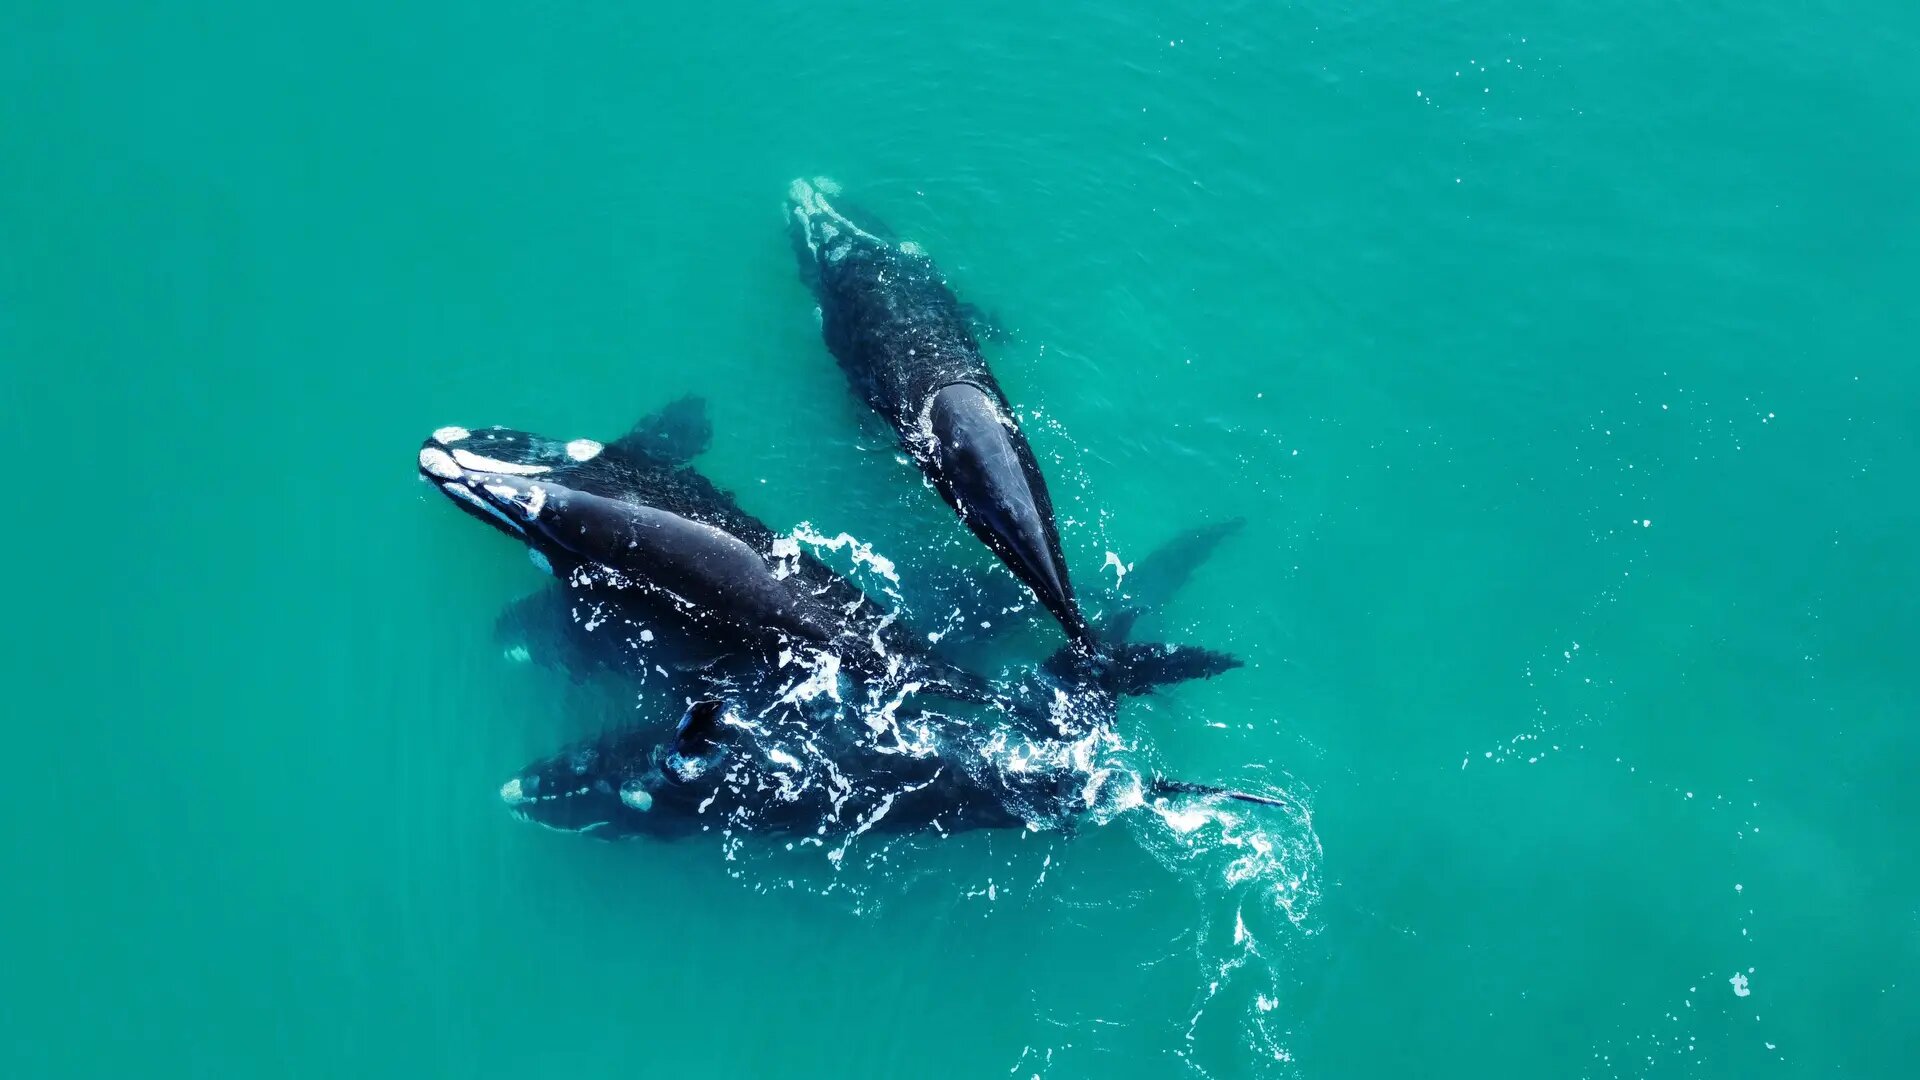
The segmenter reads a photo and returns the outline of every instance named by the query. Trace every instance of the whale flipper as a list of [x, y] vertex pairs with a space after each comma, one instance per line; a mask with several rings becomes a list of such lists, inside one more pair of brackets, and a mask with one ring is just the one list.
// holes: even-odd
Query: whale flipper
[[649, 457], [675, 464], [683, 464], [705, 452], [711, 444], [712, 424], [707, 415], [705, 398], [688, 395], [669, 403], [657, 412], [637, 422], [627, 434], [611, 444], [611, 448], [628, 454]]
[[1221, 797], [1256, 804], [1284, 808], [1292, 807], [1292, 803], [1283, 798], [1255, 794], [1199, 783], [1171, 780], [1155, 777], [1148, 786], [1149, 793], [1156, 796], [1163, 795], [1183, 794], [1207, 797]]
[[570, 614], [567, 594], [559, 586], [549, 586], [512, 602], [497, 616], [493, 630], [493, 641], [509, 661], [533, 663], [541, 667], [561, 670], [575, 683], [584, 683], [588, 674], [600, 667], [600, 661], [584, 648], [576, 633], [576, 625]]

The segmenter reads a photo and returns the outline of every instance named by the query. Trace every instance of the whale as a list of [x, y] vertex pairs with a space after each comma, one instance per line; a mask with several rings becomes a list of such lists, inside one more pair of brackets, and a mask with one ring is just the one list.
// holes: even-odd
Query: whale
[[[683, 837], [713, 830], [819, 835], [932, 829], [950, 832], [981, 828], [1069, 828], [1087, 815], [1104, 816], [1150, 802], [1185, 796], [1287, 806], [1285, 799], [1170, 779], [1132, 765], [1112, 729], [1123, 697], [1150, 691], [1140, 673], [1155, 670], [1168, 682], [1212, 676], [1239, 663], [1228, 655], [1191, 648], [1129, 644], [1127, 638], [1146, 607], [1135, 605], [1108, 627], [1117, 656], [1136, 648], [1151, 655], [1131, 661], [1091, 664], [1072, 658], [1070, 646], [1003, 687], [996, 708], [949, 708], [936, 699], [896, 697], [875, 707], [790, 699], [760, 687], [737, 683], [723, 696], [692, 698], [664, 738], [660, 722], [634, 727], [629, 712], [623, 726], [530, 763], [503, 784], [498, 794], [516, 818], [555, 830], [601, 837]], [[1172, 537], [1138, 563], [1149, 576], [1134, 595], [1155, 607], [1169, 599], [1239, 522], [1193, 528]]]
[[[748, 513], [690, 464], [712, 437], [702, 401], [683, 397], [609, 444], [589, 439], [561, 440], [515, 429], [442, 427], [418, 449], [418, 473], [465, 513], [522, 543], [534, 564], [556, 581], [551, 590], [513, 603], [495, 626], [508, 657], [561, 668], [581, 682], [599, 672], [664, 676], [670, 692], [757, 684], [778, 675], [788, 691], [836, 695], [843, 673], [871, 700], [905, 687], [955, 701], [1037, 714], [1021, 702], [1023, 682], [1011, 690], [938, 654], [900, 611], [883, 608], [854, 583]], [[1174, 683], [1212, 677], [1242, 664], [1230, 654], [1197, 646], [1131, 642], [1126, 638], [1138, 609], [1118, 613], [1096, 654], [1069, 643], [1038, 666], [1057, 682], [1139, 696]], [[1217, 526], [1180, 539], [1152, 561], [1176, 561], [1189, 571], [1218, 542]]]
[[947, 834], [985, 828], [1068, 829], [1088, 814], [1106, 817], [1137, 807], [1185, 796], [1290, 808], [1287, 798], [1162, 777], [1127, 765], [1122, 747], [1106, 728], [1095, 728], [1075, 738], [1046, 738], [992, 725], [973, 726], [939, 716], [888, 714], [885, 724], [803, 721], [756, 713], [735, 698], [693, 700], [666, 737], [645, 728], [620, 731], [579, 742], [527, 765], [501, 785], [498, 797], [516, 819], [557, 831], [607, 839], [680, 839], [717, 831], [850, 839], [865, 832], [901, 833], [925, 829]]
[[838, 671], [881, 685], [916, 684], [961, 701], [987, 702], [994, 696], [981, 677], [934, 654], [910, 625], [788, 537], [777, 534], [689, 464], [711, 438], [703, 401], [678, 400], [613, 442], [556, 439], [518, 429], [443, 427], [424, 440], [418, 451], [418, 474], [468, 515], [523, 544], [534, 564], [553, 578], [560, 593], [516, 604], [503, 619], [523, 623], [546, 611], [574, 625], [544, 639], [567, 662], [620, 669], [656, 669], [707, 680], [752, 679], [799, 659], [806, 670]]
[[1068, 575], [1048, 486], [1014, 411], [982, 355], [968, 312], [931, 258], [911, 241], [900, 241], [864, 213], [856, 217], [838, 206], [838, 187], [825, 180], [795, 180], [786, 202], [789, 230], [803, 279], [818, 300], [822, 337], [858, 397], [893, 428], [903, 449], [968, 529], [997, 556], [1076, 642], [1091, 644], [1093, 634]]

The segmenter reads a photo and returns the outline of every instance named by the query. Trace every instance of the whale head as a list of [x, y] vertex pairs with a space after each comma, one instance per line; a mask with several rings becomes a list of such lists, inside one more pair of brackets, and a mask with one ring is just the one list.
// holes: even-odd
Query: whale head
[[600, 454], [600, 444], [585, 439], [563, 442], [503, 427], [474, 431], [461, 427], [442, 427], [421, 444], [417, 459], [419, 475], [466, 512], [517, 539], [527, 539], [527, 514], [501, 505], [500, 499], [483, 496], [488, 486], [512, 485], [519, 500], [533, 499], [531, 481], [545, 477], [547, 484], [569, 480], [568, 469]]
[[818, 291], [824, 272], [840, 265], [855, 249], [879, 250], [896, 256], [911, 250], [911, 244], [898, 244], [887, 226], [842, 199], [838, 185], [825, 178], [794, 180], [789, 187], [786, 200], [786, 213], [791, 238], [803, 280]]
[[693, 829], [702, 804], [710, 802], [720, 782], [727, 744], [739, 718], [731, 706], [721, 700], [695, 701], [683, 715], [672, 736], [663, 743], [658, 735], [644, 731], [624, 732], [573, 745], [552, 756], [531, 763], [502, 785], [498, 795], [517, 819], [557, 831], [587, 834], [609, 839], [641, 835], [668, 836]]
[[442, 427], [421, 444], [418, 454], [418, 474], [467, 514], [540, 551], [542, 535], [550, 534], [569, 493], [592, 485], [604, 446], [588, 438], [564, 441], [502, 427], [473, 431], [460, 427]]

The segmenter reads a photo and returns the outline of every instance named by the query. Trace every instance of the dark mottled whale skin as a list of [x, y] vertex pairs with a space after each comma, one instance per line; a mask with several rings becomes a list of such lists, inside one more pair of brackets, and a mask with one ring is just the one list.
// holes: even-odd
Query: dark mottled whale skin
[[[1005, 690], [1000, 708], [967, 714], [901, 707], [855, 711], [777, 700], [750, 686], [692, 704], [670, 738], [644, 728], [581, 742], [530, 765], [501, 787], [501, 797], [518, 817], [553, 829], [610, 838], [687, 836], [710, 828], [815, 835], [935, 828], [949, 832], [978, 828], [1070, 826], [1078, 817], [1184, 793], [1279, 805], [1281, 800], [1140, 774], [1114, 758], [1112, 726], [1122, 696], [1146, 692], [1156, 683], [1208, 677], [1238, 664], [1231, 657], [1206, 650], [1126, 643], [1137, 608], [1109, 625], [1111, 657], [1091, 660], [1070, 646]], [[1168, 598], [1238, 522], [1181, 533], [1141, 562], [1160, 580], [1148, 590]]]
[[560, 581], [567, 596], [549, 605], [591, 625], [618, 618], [616, 645], [640, 645], [618, 639], [627, 632], [663, 642], [684, 663], [700, 666], [739, 652], [765, 667], [777, 655], [808, 648], [838, 656], [850, 675], [918, 680], [931, 690], [973, 702], [991, 697], [978, 677], [930, 655], [919, 635], [866, 597], [861, 589], [741, 509], [732, 497], [686, 463], [705, 446], [709, 431], [699, 402], [685, 398], [610, 445], [582, 439], [566, 442], [512, 429], [442, 428], [420, 446], [419, 473], [464, 511], [527, 545], [531, 555]]
[[905, 449], [969, 529], [997, 555], [1077, 641], [1089, 641], [1089, 628], [1070, 583], [1046, 482], [1006, 398], [982, 356], [963, 307], [932, 260], [912, 244], [893, 242], [875, 225], [860, 225], [829, 203], [830, 184], [797, 180], [789, 189], [789, 222], [803, 275], [818, 296], [824, 340], [861, 399], [893, 427]]
[[948, 833], [984, 828], [1063, 828], [1085, 813], [1116, 810], [1177, 794], [1210, 796], [1284, 807], [1282, 799], [1142, 775], [1110, 758], [1097, 735], [1077, 740], [1010, 737], [1006, 730], [978, 729], [937, 718], [899, 718], [879, 732], [860, 724], [786, 724], [748, 715], [733, 701], [710, 699], [693, 703], [668, 739], [641, 729], [579, 743], [528, 766], [500, 787], [500, 797], [517, 817], [549, 828], [610, 839], [642, 836], [671, 839], [714, 829], [743, 829], [760, 833], [852, 836], [868, 831], [906, 832], [930, 827]]

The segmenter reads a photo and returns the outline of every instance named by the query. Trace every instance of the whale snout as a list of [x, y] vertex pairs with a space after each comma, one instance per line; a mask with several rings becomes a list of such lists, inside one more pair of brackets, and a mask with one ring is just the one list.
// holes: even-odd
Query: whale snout
[[602, 448], [590, 440], [577, 440], [564, 446], [499, 427], [476, 434], [465, 427], [450, 426], [437, 429], [419, 448], [417, 458], [418, 474], [466, 512], [522, 540], [530, 524], [539, 517], [549, 491], [536, 479], [552, 473], [559, 464], [589, 460]]

